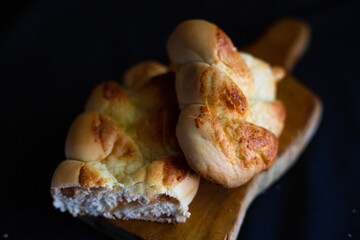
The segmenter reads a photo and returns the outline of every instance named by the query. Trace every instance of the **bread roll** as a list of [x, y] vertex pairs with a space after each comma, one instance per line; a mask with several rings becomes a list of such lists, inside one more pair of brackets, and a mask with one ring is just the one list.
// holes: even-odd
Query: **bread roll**
[[227, 35], [214, 24], [201, 20], [191, 20], [180, 24], [170, 36], [167, 45], [168, 56], [177, 67], [176, 76], [176, 90], [178, 102], [181, 110], [176, 130], [177, 138], [189, 165], [204, 178], [227, 187], [237, 187], [247, 182], [256, 174], [270, 167], [276, 158], [278, 146], [277, 136], [279, 136], [283, 128], [285, 117], [285, 109], [281, 102], [276, 100], [276, 84], [284, 75], [284, 71], [278, 67], [271, 68], [268, 64], [248, 54], [238, 52]]
[[96, 87], [92, 93], [86, 105], [86, 112], [77, 117], [70, 127], [66, 141], [65, 153], [68, 160], [63, 161], [57, 168], [53, 176], [50, 190], [54, 200], [53, 205], [63, 211], [69, 211], [73, 216], [82, 215], [103, 216], [108, 218], [129, 219], [137, 219], [164, 222], [185, 222], [190, 215], [188, 211], [188, 206], [196, 194], [199, 184], [199, 176], [189, 168], [178, 145], [175, 134], [175, 128], [179, 114], [174, 89], [174, 74], [164, 65], [154, 62], [144, 62], [135, 66], [126, 73], [124, 81], [127, 88], [123, 88], [116, 82], [105, 82]]

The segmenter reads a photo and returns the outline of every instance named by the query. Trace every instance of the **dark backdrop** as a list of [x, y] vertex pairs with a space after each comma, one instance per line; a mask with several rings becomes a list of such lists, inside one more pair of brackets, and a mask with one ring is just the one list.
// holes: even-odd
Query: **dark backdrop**
[[64, 159], [64, 142], [67, 130], [72, 121], [82, 110], [92, 88], [105, 79], [120, 79], [125, 70], [141, 60], [152, 59], [167, 62], [165, 43], [170, 32], [181, 21], [192, 18], [202, 18], [215, 22], [225, 30], [238, 47], [252, 42], [274, 20], [284, 16], [295, 16], [308, 22], [312, 29], [312, 38], [310, 47], [295, 69], [294, 76], [320, 96], [324, 104], [323, 120], [318, 132], [295, 166], [283, 177], [256, 200], [249, 210], [238, 239], [360, 239], [360, 181], [359, 136], [360, 106], [359, 35], [359, 1], [326, 1], [322, 0], [294, 1], [235, 1], [229, 4], [222, 1], [198, 1], [191, 3], [180, 2], [96, 1], [59, 0], [55, 1], [32, 1], [21, 4], [14, 1], [11, 6], [1, 6], [0, 64], [1, 94], [1, 142], [0, 239], [8, 234], [8, 239], [102, 239], [106, 236], [67, 214], [53, 209], [49, 192], [51, 177], [58, 163]]

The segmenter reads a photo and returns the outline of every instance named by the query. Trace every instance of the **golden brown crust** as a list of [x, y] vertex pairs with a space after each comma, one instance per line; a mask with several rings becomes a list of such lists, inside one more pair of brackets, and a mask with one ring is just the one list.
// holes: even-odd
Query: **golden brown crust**
[[[175, 72], [168, 72], [155, 77], [154, 77], [141, 88], [135, 91], [131, 96], [133, 102], [138, 108], [143, 110], [149, 112], [167, 104], [177, 104], [176, 94], [170, 90], [175, 88]], [[151, 99], [151, 101], [148, 100]]]
[[238, 155], [238, 158], [242, 160], [240, 164], [243, 164], [244, 168], [248, 168], [250, 165], [254, 165], [263, 164], [262, 168], [266, 169], [271, 166], [276, 157], [278, 144], [277, 139], [274, 134], [267, 130], [245, 121], [239, 120], [230, 120], [226, 122], [224, 129], [229, 139], [233, 144]]
[[91, 130], [95, 140], [95, 142], [100, 143], [105, 153], [112, 149], [114, 143], [117, 137], [118, 133], [118, 128], [116, 124], [116, 123], [106, 116], [105, 115], [93, 114], [93, 119], [91, 127]]
[[57, 168], [54, 173], [51, 184], [51, 188], [57, 188], [80, 187], [86, 187], [86, 188], [103, 186], [104, 187], [105, 185], [113, 182], [113, 179], [109, 176], [103, 173], [97, 168], [91, 165], [89, 165], [83, 162], [72, 160], [65, 160], [59, 164]]
[[176, 185], [181, 182], [185, 179], [189, 171], [188, 172], [188, 167], [185, 160], [183, 156], [182, 156], [176, 155], [178, 156], [172, 156], [165, 159], [164, 173], [163, 184], [166, 186], [172, 186]]
[[104, 115], [100, 115], [94, 112], [86, 112], [77, 117], [71, 126], [68, 133], [66, 141], [65, 148], [66, 157], [70, 159], [75, 159], [85, 161], [87, 162], [92, 161], [98, 161], [105, 158], [112, 150], [112, 148], [118, 136], [117, 125], [112, 119]]
[[120, 103], [121, 104], [127, 104], [128, 99], [126, 96], [126, 94], [122, 87], [116, 82], [105, 82], [103, 85], [103, 92], [102, 94], [104, 99], [106, 99], [110, 101], [115, 101]]
[[[285, 116], [285, 109], [281, 103], [275, 102], [276, 82], [283, 77], [283, 71], [280, 67], [271, 69], [268, 64], [249, 55], [238, 52], [227, 35], [215, 25], [201, 20], [190, 20], [179, 25], [171, 35], [168, 42], [168, 54], [173, 63], [178, 65], [176, 77], [176, 90], [181, 111], [176, 131], [179, 144], [185, 155], [189, 165], [202, 176], [210, 180], [228, 187], [236, 187], [245, 183], [255, 174], [268, 168], [276, 158], [278, 142], [274, 134], [279, 135], [282, 129]], [[260, 127], [255, 124], [266, 127]]]
[[146, 157], [151, 159], [162, 158], [180, 152], [175, 134], [175, 130], [179, 112], [176, 105], [167, 105], [152, 112], [141, 119], [135, 124], [133, 126], [129, 131], [133, 137], [136, 141], [142, 152], [145, 153]]
[[[86, 105], [85, 110], [88, 111], [94, 111], [102, 113], [108, 115], [112, 116], [122, 127], [126, 128], [131, 125], [135, 118], [136, 120], [139, 114], [137, 109], [134, 105], [123, 87], [119, 83], [112, 81], [108, 81], [100, 84], [94, 89], [89, 98]], [[123, 114], [124, 111], [128, 114]]]
[[133, 89], [137, 89], [142, 87], [144, 85], [152, 78], [163, 74], [169, 71], [168, 67], [160, 63], [153, 61], [145, 61], [135, 65], [126, 72], [124, 76], [124, 83], [125, 87]]
[[203, 20], [189, 20], [180, 24], [170, 36], [167, 45], [167, 49], [170, 60], [175, 64], [182, 65], [193, 62], [202, 62], [212, 65], [210, 64], [223, 63], [229, 70], [231, 69], [235, 83], [242, 89], [245, 94], [252, 91], [254, 83], [251, 72], [244, 61], [234, 47], [230, 38], [219, 28], [213, 24]]
[[[176, 65], [182, 65], [191, 62], [201, 62], [212, 63], [217, 57], [216, 47], [217, 43], [215, 37], [217, 28], [214, 24], [210, 26], [206, 21], [200, 20], [194, 20], [190, 21], [186, 21], [182, 23], [178, 26], [176, 31], [171, 34], [167, 43], [167, 51], [169, 56], [172, 63]], [[194, 21], [198, 24], [193, 24]]]
[[80, 186], [79, 179], [80, 172], [81, 168], [85, 165], [85, 163], [77, 161], [71, 160], [66, 160], [59, 164], [54, 173], [52, 179], [51, 185], [52, 187], [65, 186], [63, 187], [70, 186]]
[[252, 112], [252, 116], [248, 120], [249, 122], [267, 129], [273, 133], [278, 137], [279, 137], [283, 129], [286, 116], [286, 110], [284, 105], [279, 101], [267, 102], [255, 100], [251, 100], [250, 105]]
[[118, 157], [126, 155], [130, 155], [133, 151], [138, 151], [128, 135], [123, 131], [113, 119], [108, 116], [94, 112], [86, 112], [77, 117], [71, 126], [67, 136], [65, 150], [67, 158], [71, 159], [75, 159], [87, 162], [92, 161], [101, 161], [110, 155]]
[[217, 27], [216, 36], [217, 44], [218, 60], [234, 71], [237, 76], [237, 78], [240, 82], [239, 86], [246, 91], [250, 91], [253, 87], [253, 83], [252, 74], [250, 70], [234, 46], [231, 40], [221, 29]]
[[209, 67], [201, 75], [199, 80], [201, 84], [200, 91], [200, 96], [203, 100], [209, 107], [214, 115], [220, 118], [233, 117], [246, 118], [250, 113], [248, 106], [247, 100], [245, 96], [239, 87], [232, 81], [230, 77], [218, 69], [214, 67]]
[[226, 134], [217, 119], [206, 106], [202, 105], [199, 110], [199, 114], [195, 115], [194, 121], [195, 123], [195, 127], [204, 133], [209, 134], [206, 138], [210, 140], [211, 144], [215, 147], [228, 158], [230, 159], [234, 158], [235, 154], [235, 150], [232, 145], [228, 140]]
[[96, 168], [90, 166], [84, 165], [80, 170], [79, 178], [79, 182], [80, 186], [88, 188], [95, 186], [101, 186], [105, 184], [107, 182], [97, 170]]
[[187, 176], [191, 174], [188, 167], [185, 163], [186, 161], [182, 155], [174, 155], [166, 158], [161, 159], [151, 162], [147, 167], [147, 181], [151, 187], [151, 185], [161, 184], [167, 187], [173, 187], [182, 182]]
[[120, 84], [114, 81], [108, 81], [100, 84], [96, 87], [92, 93], [92, 94], [87, 103], [86, 109], [95, 109], [99, 107], [97, 106], [106, 105], [105, 102], [110, 102], [114, 105], [116, 105], [119, 107], [130, 104], [130, 101], [125, 91], [121, 86]]

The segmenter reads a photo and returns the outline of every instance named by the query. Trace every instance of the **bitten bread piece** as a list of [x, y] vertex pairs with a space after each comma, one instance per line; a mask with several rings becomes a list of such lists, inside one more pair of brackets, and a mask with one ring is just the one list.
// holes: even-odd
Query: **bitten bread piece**
[[185, 222], [190, 215], [188, 211], [188, 206], [196, 194], [199, 184], [199, 176], [188, 167], [177, 143], [175, 129], [178, 117], [178, 110], [174, 85], [174, 74], [164, 65], [154, 62], [145, 62], [135, 66], [126, 73], [124, 81], [127, 88], [123, 88], [116, 82], [105, 82], [96, 87], [92, 93], [87, 103], [86, 112], [77, 117], [70, 128], [67, 136], [65, 149], [67, 160], [61, 163], [57, 168], [53, 176], [51, 187], [51, 192], [54, 200], [53, 205], [63, 211], [68, 211], [73, 215], [84, 215], [103, 216], [108, 218], [129, 219], [138, 219], [162, 222]]
[[177, 66], [176, 79], [176, 92], [181, 111], [176, 129], [177, 138], [190, 167], [205, 178], [226, 187], [237, 187], [247, 182], [257, 173], [270, 167], [276, 158], [278, 147], [277, 135], [279, 136], [283, 128], [285, 117], [285, 109], [281, 102], [275, 100], [276, 84], [284, 75], [284, 71], [278, 67], [271, 68], [268, 64], [248, 54], [238, 52], [227, 35], [215, 25], [203, 20], [190, 20], [179, 25], [169, 37], [167, 48], [171, 62]]

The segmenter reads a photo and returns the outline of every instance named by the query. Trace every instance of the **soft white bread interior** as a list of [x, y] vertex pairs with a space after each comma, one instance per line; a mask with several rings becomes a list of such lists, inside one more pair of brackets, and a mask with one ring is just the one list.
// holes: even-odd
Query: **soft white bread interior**
[[177, 67], [176, 76], [176, 90], [178, 102], [181, 110], [176, 130], [177, 138], [189, 165], [203, 177], [227, 187], [237, 187], [245, 183], [258, 173], [269, 168], [276, 158], [278, 146], [277, 138], [283, 129], [285, 117], [285, 109], [282, 103], [276, 100], [276, 84], [285, 74], [281, 68], [277, 67], [271, 68], [269, 64], [245, 53], [239, 53], [233, 45], [229, 37], [219, 28], [214, 24], [201, 20], [191, 20], [182, 23], [176, 28], [169, 38], [167, 46], [168, 56]]
[[88, 215], [122, 219], [137, 219], [164, 222], [185, 222], [190, 215], [188, 208], [198, 189], [200, 177], [189, 168], [177, 143], [175, 132], [178, 114], [174, 89], [174, 74], [165, 66], [155, 62], [143, 62], [129, 70], [125, 76], [125, 83], [129, 88], [123, 88], [116, 82], [105, 82], [95, 88], [86, 105], [86, 112], [77, 117], [70, 128], [67, 136], [65, 151], [67, 159], [59, 165], [54, 174], [51, 185], [51, 192], [54, 200], [53, 205], [63, 211], [67, 211], [74, 215]]

